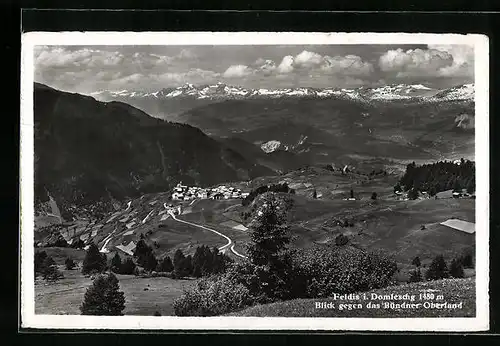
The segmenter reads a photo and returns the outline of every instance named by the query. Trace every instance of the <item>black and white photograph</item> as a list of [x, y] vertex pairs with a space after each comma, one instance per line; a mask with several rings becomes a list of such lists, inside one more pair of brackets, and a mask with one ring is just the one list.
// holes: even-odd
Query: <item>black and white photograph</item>
[[265, 329], [471, 331], [488, 329], [488, 177], [488, 39], [480, 35], [418, 34], [255, 33], [38, 33], [24, 34], [22, 50], [21, 169], [22, 324], [31, 328]]

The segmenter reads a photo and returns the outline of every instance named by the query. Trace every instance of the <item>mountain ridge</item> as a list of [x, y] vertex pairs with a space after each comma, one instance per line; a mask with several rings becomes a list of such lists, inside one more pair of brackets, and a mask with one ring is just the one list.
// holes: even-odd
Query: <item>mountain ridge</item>
[[188, 83], [178, 87], [171, 87], [152, 92], [129, 91], [129, 90], [114, 91], [102, 90], [88, 94], [102, 100], [117, 98], [140, 98], [163, 99], [188, 98], [213, 100], [259, 98], [304, 97], [329, 98], [347, 98], [363, 102], [401, 100], [421, 100], [425, 102], [434, 102], [446, 100], [472, 100], [474, 96], [474, 84], [470, 83], [443, 89], [432, 88], [421, 84], [391, 84], [374, 87], [338, 88], [333, 87], [323, 88], [302, 87], [294, 88], [277, 88], [273, 89], [263, 88], [252, 89], [228, 85], [221, 82], [211, 85], [206, 84], [197, 86]]

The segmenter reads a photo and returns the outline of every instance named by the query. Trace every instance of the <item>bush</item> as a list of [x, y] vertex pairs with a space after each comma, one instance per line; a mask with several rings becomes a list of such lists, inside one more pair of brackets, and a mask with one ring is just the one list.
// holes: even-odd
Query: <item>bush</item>
[[92, 243], [86, 252], [82, 267], [82, 274], [87, 275], [85, 274], [98, 273], [103, 272], [107, 266], [107, 259], [105, 254], [101, 254], [96, 244]]
[[157, 310], [156, 310], [153, 315], [154, 316], [162, 316], [160, 312]]
[[464, 276], [464, 268], [462, 262], [463, 261], [459, 258], [456, 258], [452, 260], [450, 266], [450, 276], [454, 278], [463, 278]]
[[67, 270], [71, 270], [75, 268], [76, 264], [75, 263], [71, 258], [67, 258], [65, 261], [65, 266]]
[[377, 193], [375, 192], [373, 192], [371, 196], [372, 201], [373, 200], [376, 200], [377, 198]]
[[295, 257], [295, 269], [307, 284], [305, 298], [317, 298], [330, 296], [334, 293], [351, 293], [386, 287], [392, 283], [392, 278], [397, 270], [396, 262], [392, 259], [382, 254], [376, 253], [370, 253], [359, 250], [349, 249], [333, 251], [326, 247], [317, 246], [310, 249], [300, 251]]
[[426, 273], [426, 279], [429, 280], [436, 280], [446, 278], [448, 277], [448, 269], [445, 261], [443, 255], [439, 255], [434, 258], [429, 267], [429, 268]]
[[80, 308], [82, 315], [95, 315], [116, 316], [123, 315], [122, 312], [125, 308], [125, 300], [124, 293], [119, 290], [119, 282], [115, 275], [111, 273], [107, 274], [101, 274], [95, 279], [91, 287], [88, 288], [84, 296], [84, 300]]
[[174, 311], [176, 316], [216, 316], [243, 309], [253, 304], [254, 300], [246, 287], [229, 279], [227, 276], [217, 276], [210, 279], [203, 278], [194, 285], [185, 290], [181, 297], [174, 301]]

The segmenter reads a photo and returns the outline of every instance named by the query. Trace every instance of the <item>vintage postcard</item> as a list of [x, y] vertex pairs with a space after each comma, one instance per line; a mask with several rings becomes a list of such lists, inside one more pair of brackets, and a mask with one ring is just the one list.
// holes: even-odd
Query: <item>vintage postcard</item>
[[23, 328], [79, 329], [381, 331], [483, 331], [489, 329], [489, 190], [488, 37], [480, 35], [384, 33], [112, 32], [29, 32], [22, 36], [21, 145], [21, 322]]

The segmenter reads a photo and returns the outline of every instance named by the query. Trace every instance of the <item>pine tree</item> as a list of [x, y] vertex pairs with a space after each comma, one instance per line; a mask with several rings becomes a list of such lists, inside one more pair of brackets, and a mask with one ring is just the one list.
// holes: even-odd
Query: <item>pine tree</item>
[[429, 267], [429, 268], [426, 273], [426, 279], [429, 280], [436, 280], [446, 278], [448, 277], [448, 270], [447, 265], [442, 255], [439, 255], [434, 258]]
[[464, 270], [463, 265], [461, 259], [457, 258], [456, 258], [452, 260], [450, 266], [450, 276], [454, 278], [463, 278], [464, 276]]
[[134, 262], [131, 258], [127, 258], [123, 263], [121, 266], [121, 268], [120, 273], [124, 275], [131, 275], [134, 273], [136, 266]]
[[122, 311], [125, 309], [125, 300], [124, 293], [119, 290], [119, 281], [113, 273], [101, 274], [95, 279], [91, 287], [88, 288], [84, 296], [84, 300], [80, 308], [82, 315], [93, 315], [116, 316], [123, 315]]
[[410, 272], [409, 283], [415, 282], [419, 282], [422, 281], [422, 276], [419, 268], [416, 269]]
[[115, 256], [112, 258], [111, 263], [111, 270], [116, 273], [121, 273], [122, 262], [120, 257], [118, 253], [115, 253]]
[[200, 246], [202, 247], [197, 247], [197, 248], [193, 257], [192, 263], [193, 267], [193, 276], [196, 277], [201, 277], [203, 274], [203, 268], [205, 264], [206, 259], [204, 250], [204, 246]]
[[417, 266], [415, 267], [419, 267], [421, 266], [421, 262], [419, 256], [416, 256], [412, 261], [412, 265]]
[[185, 272], [184, 267], [184, 263], [185, 257], [183, 253], [179, 248], [175, 253], [174, 256], [174, 263], [173, 261], [174, 269], [174, 273], [176, 278], [182, 278], [186, 276], [187, 275]]
[[46, 266], [43, 273], [43, 275], [44, 279], [49, 282], [53, 282], [58, 280], [64, 277], [57, 267], [57, 265], [53, 264], [54, 265]]
[[462, 192], [462, 187], [459, 180], [458, 179], [456, 180], [455, 181], [453, 185], [453, 192]]
[[282, 202], [275, 195], [269, 194], [263, 200], [263, 204], [259, 209], [250, 228], [251, 232], [250, 234], [251, 242], [248, 248], [248, 256], [252, 264], [262, 268], [263, 275], [260, 279], [265, 283], [263, 289], [266, 295], [270, 297], [283, 298], [282, 295], [289, 291], [286, 287], [288, 278], [287, 275], [290, 264], [288, 256], [287, 247], [290, 241], [290, 231], [289, 227], [286, 223], [286, 209]]
[[350, 191], [350, 198], [354, 198], [354, 192], [352, 188]]
[[317, 192], [315, 188], [313, 191], [313, 196], [312, 197], [313, 199], [317, 199]]
[[469, 179], [469, 180], [466, 186], [467, 193], [468, 192], [470, 194], [474, 193], [475, 189], [475, 182], [473, 178]]
[[102, 272], [107, 268], [107, 263], [106, 255], [100, 253], [98, 247], [93, 242], [89, 247], [86, 253], [83, 263], [82, 270], [82, 274], [89, 274], [93, 272]]
[[145, 270], [149, 271], [153, 271], [157, 266], [157, 260], [155, 257], [153, 252], [151, 251], [150, 251], [142, 258], [142, 262], [141, 265]]
[[36, 253], [35, 251], [34, 262], [35, 276], [37, 273], [41, 273], [43, 272], [45, 259], [47, 258], [47, 253], [44, 251], [37, 251]]
[[163, 272], [171, 272], [174, 268], [173, 264], [169, 256], [165, 256], [161, 262], [160, 265], [160, 271]]
[[76, 264], [75, 263], [72, 259], [68, 257], [65, 261], [65, 266], [67, 270], [71, 270], [75, 268]]

